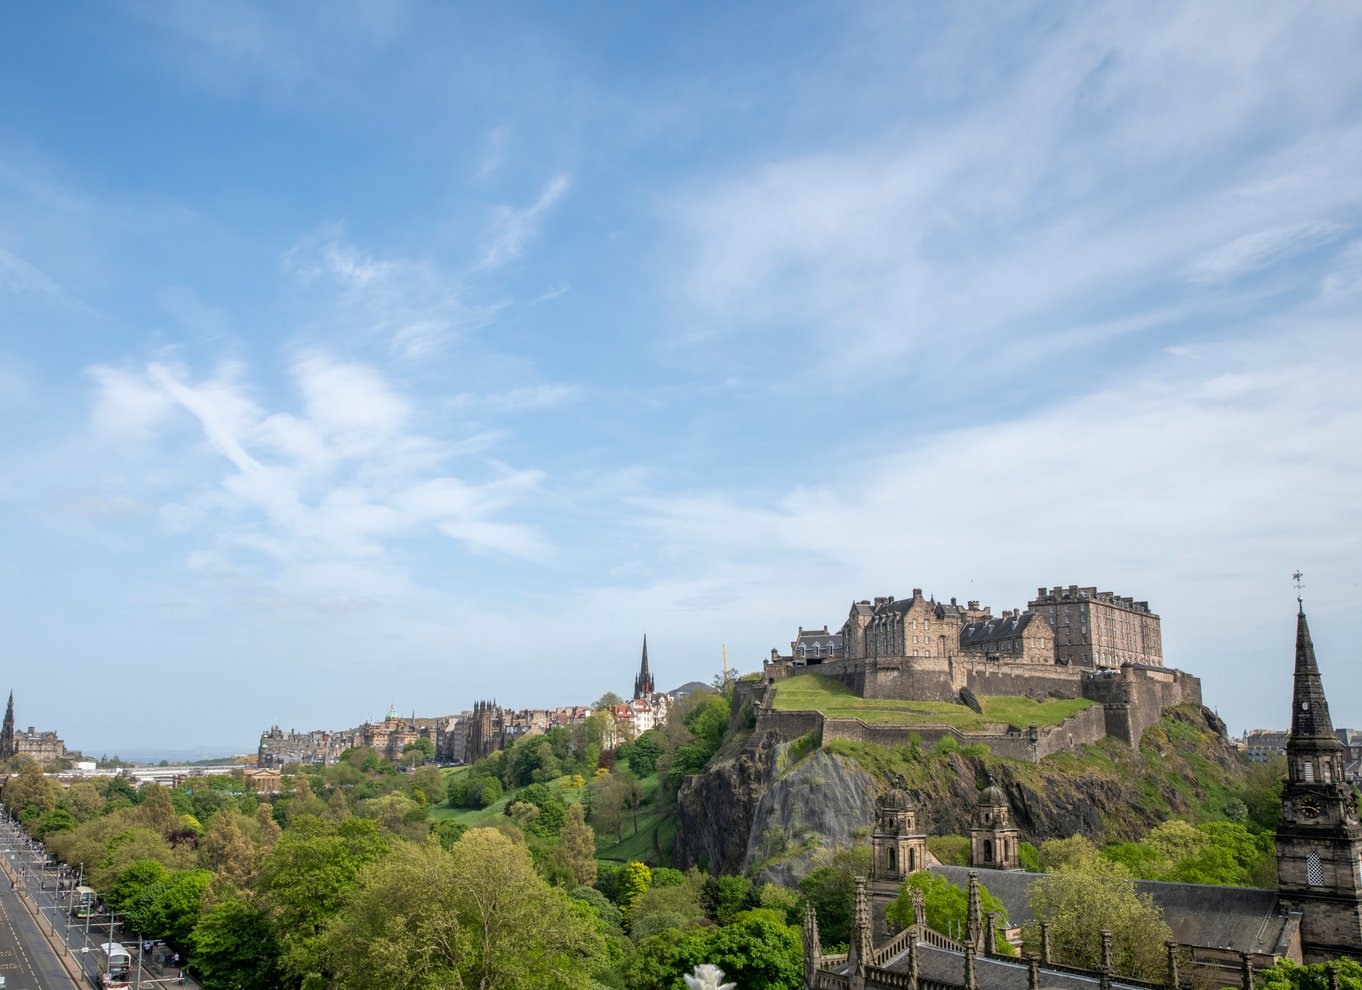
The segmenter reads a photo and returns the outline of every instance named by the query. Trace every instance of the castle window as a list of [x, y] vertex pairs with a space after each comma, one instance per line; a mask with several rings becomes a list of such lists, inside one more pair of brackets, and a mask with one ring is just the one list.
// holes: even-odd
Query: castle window
[[1322, 863], [1320, 856], [1315, 852], [1310, 852], [1307, 858], [1307, 878], [1310, 886], [1324, 886], [1324, 875]]

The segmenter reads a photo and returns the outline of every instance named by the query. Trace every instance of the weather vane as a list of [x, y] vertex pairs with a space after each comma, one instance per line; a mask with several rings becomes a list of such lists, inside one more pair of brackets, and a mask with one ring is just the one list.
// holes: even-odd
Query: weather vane
[[1296, 570], [1292, 576], [1294, 586], [1297, 592], [1297, 598], [1298, 602], [1303, 608], [1302, 588], [1303, 590], [1303, 575], [1300, 570]]

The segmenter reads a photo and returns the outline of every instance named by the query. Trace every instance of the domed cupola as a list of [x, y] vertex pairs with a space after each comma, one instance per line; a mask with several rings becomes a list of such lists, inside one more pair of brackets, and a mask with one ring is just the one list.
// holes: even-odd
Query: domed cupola
[[899, 881], [925, 866], [926, 836], [919, 833], [917, 821], [918, 801], [914, 794], [907, 790], [901, 777], [895, 777], [894, 785], [877, 798], [876, 826], [872, 838], [872, 879]]
[[990, 777], [988, 783], [978, 793], [971, 836], [971, 866], [1000, 869], [1019, 869], [1018, 854], [1019, 832], [1010, 821], [1010, 805], [1005, 791]]

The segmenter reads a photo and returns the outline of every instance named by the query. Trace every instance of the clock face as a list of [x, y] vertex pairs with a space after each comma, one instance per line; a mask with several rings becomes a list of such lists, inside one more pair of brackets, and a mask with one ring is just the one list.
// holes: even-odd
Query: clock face
[[1308, 797], [1301, 800], [1299, 804], [1300, 811], [1306, 816], [1311, 818], [1318, 817], [1321, 813], [1322, 809], [1318, 800], [1312, 797]]

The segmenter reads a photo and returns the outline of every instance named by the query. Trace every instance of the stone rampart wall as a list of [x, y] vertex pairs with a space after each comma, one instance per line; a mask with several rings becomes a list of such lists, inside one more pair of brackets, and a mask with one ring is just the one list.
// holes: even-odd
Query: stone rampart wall
[[949, 736], [959, 745], [984, 744], [996, 755], [1035, 762], [1047, 756], [1082, 745], [1095, 743], [1106, 735], [1106, 722], [1103, 705], [1095, 705], [1075, 714], [1057, 726], [1014, 731], [964, 732], [952, 726], [939, 724], [899, 725], [869, 724], [860, 719], [827, 717], [817, 711], [775, 711], [760, 705], [755, 707], [757, 734], [771, 733], [784, 742], [815, 732], [821, 744], [836, 739], [887, 746], [908, 746], [915, 736], [923, 747], [931, 748]]
[[[1030, 739], [1024, 726], [1021, 733], [961, 733], [948, 726], [871, 726], [857, 719], [827, 719], [822, 725], [823, 739], [840, 738], [891, 745], [906, 744], [914, 733], [927, 745], [933, 745], [946, 735], [954, 735], [961, 743], [982, 742], [1001, 755], [1034, 760], [1112, 735], [1135, 749], [1145, 729], [1158, 723], [1165, 709], [1180, 705], [1202, 705], [1200, 679], [1174, 668], [1128, 666], [1110, 671], [1095, 672], [1081, 668], [968, 658], [897, 657], [838, 660], [809, 667], [803, 671], [836, 678], [858, 696], [873, 699], [956, 701], [963, 686], [977, 695], [1084, 698], [1099, 702], [1057, 727], [1039, 730], [1036, 738]], [[779, 719], [818, 713], [775, 712], [771, 708], [771, 688], [791, 672], [773, 667], [768, 677], [739, 686], [750, 690], [734, 697], [735, 713], [742, 699], [752, 701], [760, 719], [778, 719], [765, 724], [788, 739], [807, 733], [813, 727], [802, 722], [799, 730]]]

